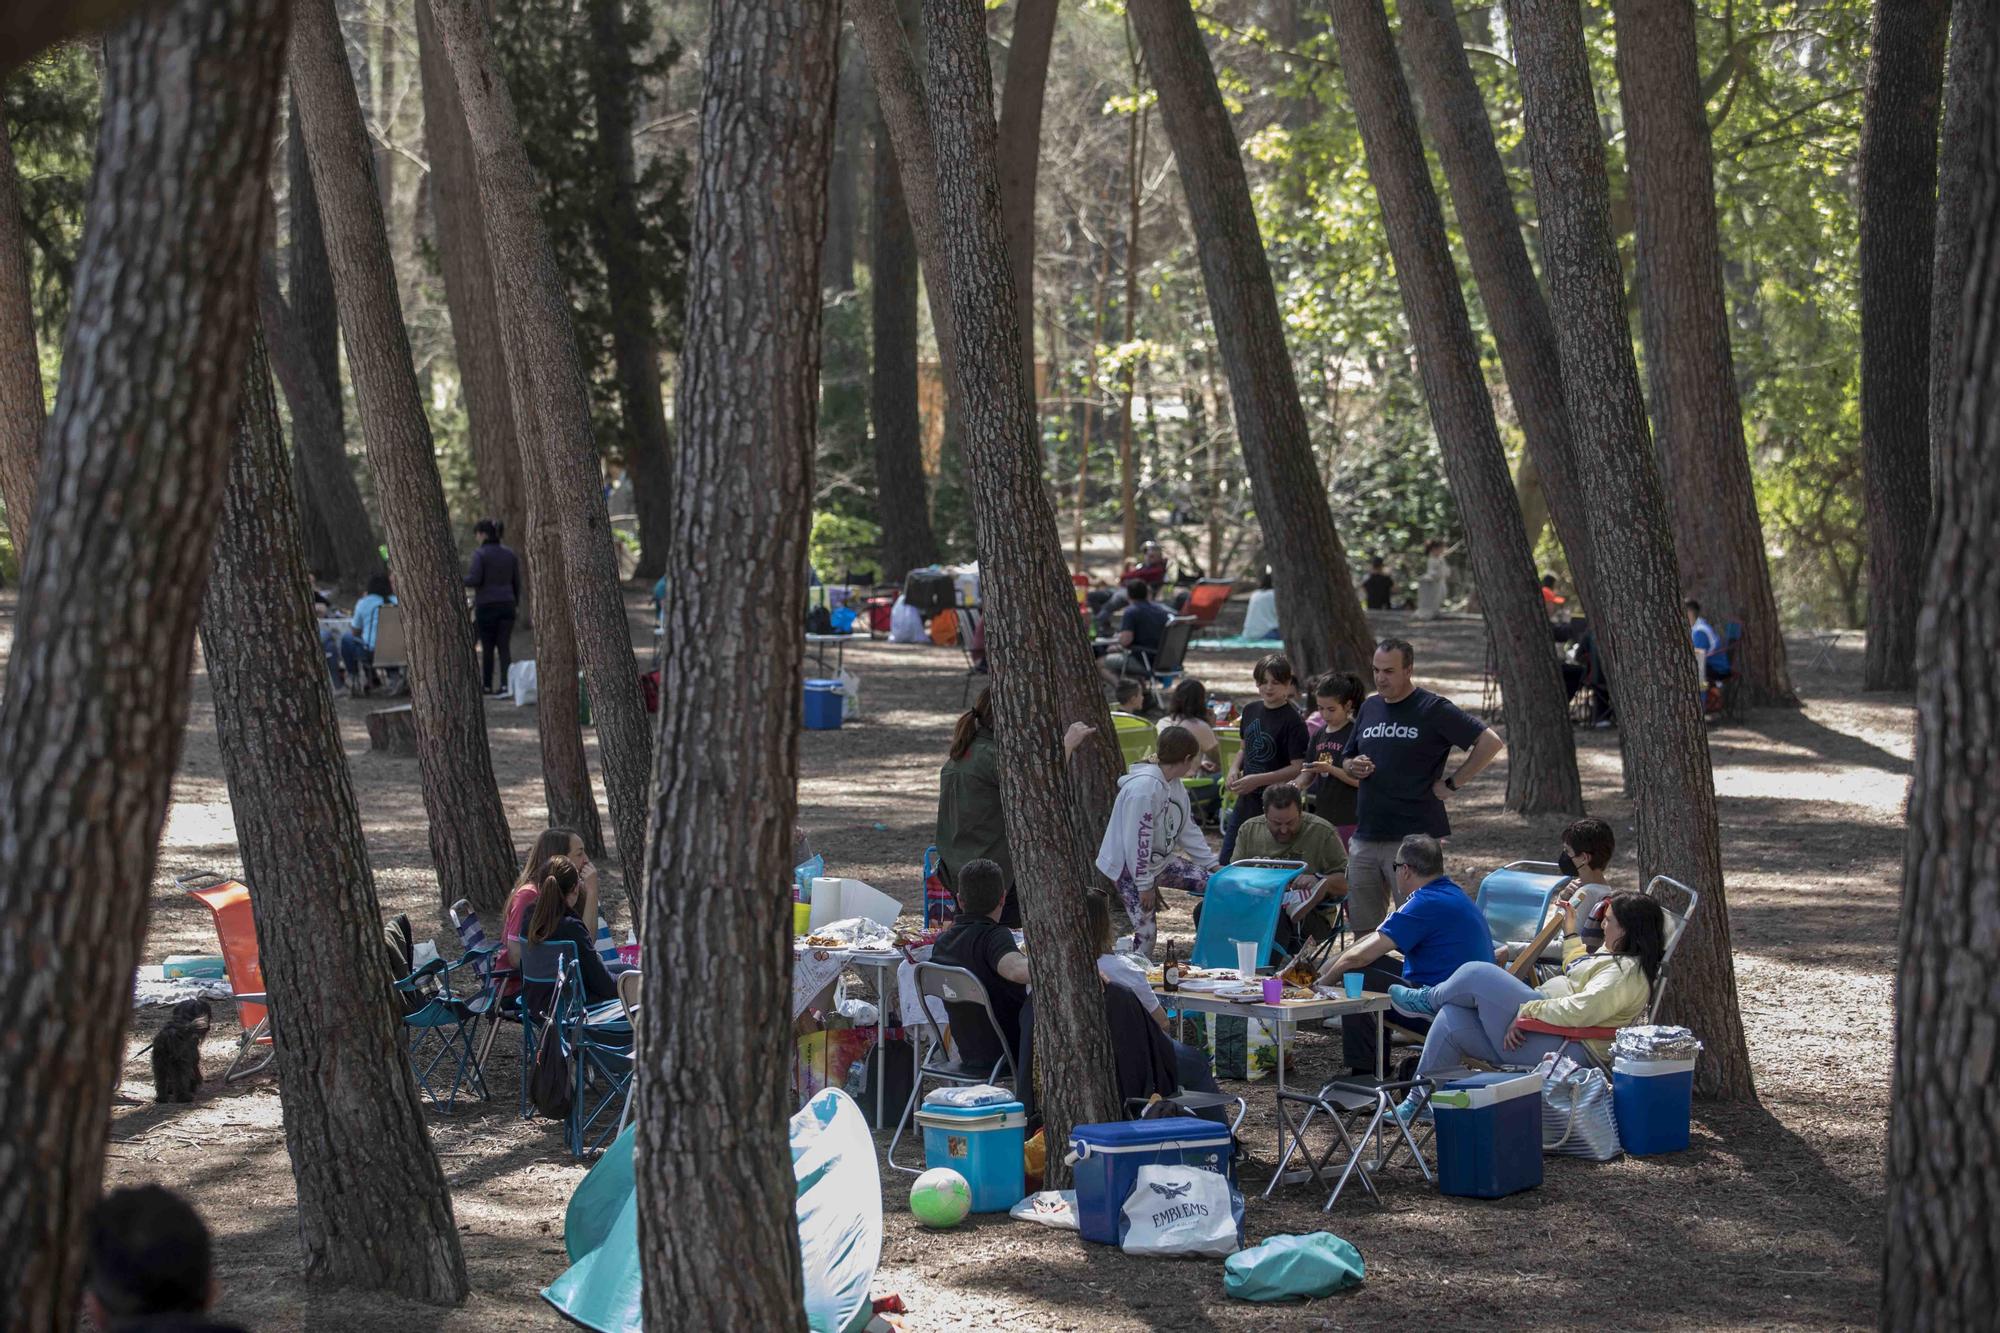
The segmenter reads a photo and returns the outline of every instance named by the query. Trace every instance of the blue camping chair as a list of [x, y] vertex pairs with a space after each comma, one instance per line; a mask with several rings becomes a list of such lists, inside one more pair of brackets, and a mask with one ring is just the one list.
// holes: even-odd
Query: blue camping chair
[[1553, 862], [1515, 861], [1489, 873], [1481, 882], [1474, 899], [1486, 920], [1495, 944], [1519, 944], [1531, 941], [1540, 929], [1558, 892], [1569, 880]]
[[617, 1134], [620, 1110], [633, 1070], [633, 1031], [616, 999], [589, 1006], [585, 1003], [575, 945], [569, 941], [558, 940], [524, 945], [521, 970], [525, 983], [548, 979], [555, 988], [540, 1016], [522, 1003], [524, 1041], [522, 1074], [524, 1102], [539, 1042], [538, 1030], [552, 1023], [575, 1080], [569, 1115], [564, 1121], [566, 1147], [578, 1158], [601, 1148]]
[[[488, 1095], [474, 1040], [480, 1019], [471, 1002], [454, 994], [452, 975], [477, 964], [470, 958], [452, 964], [441, 958], [433, 960], [394, 983], [403, 1007], [403, 1021], [412, 1070], [424, 1094], [447, 1114], [453, 1112], [461, 1088], [472, 1090], [483, 1101]], [[448, 1091], [442, 1097], [432, 1080], [441, 1080], [447, 1071], [451, 1075]]]
[[1236, 941], [1248, 940], [1260, 943], [1259, 959], [1269, 960], [1285, 888], [1306, 865], [1301, 861], [1247, 860], [1224, 867], [1210, 875], [1203, 899], [1196, 940], [1189, 962], [1203, 968], [1236, 968]]

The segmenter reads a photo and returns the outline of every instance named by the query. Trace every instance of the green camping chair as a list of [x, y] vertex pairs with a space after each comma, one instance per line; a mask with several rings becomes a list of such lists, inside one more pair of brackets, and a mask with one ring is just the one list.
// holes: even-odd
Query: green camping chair
[[1111, 714], [1123, 760], [1127, 768], [1145, 759], [1154, 752], [1157, 736], [1153, 724], [1138, 715], [1114, 710]]

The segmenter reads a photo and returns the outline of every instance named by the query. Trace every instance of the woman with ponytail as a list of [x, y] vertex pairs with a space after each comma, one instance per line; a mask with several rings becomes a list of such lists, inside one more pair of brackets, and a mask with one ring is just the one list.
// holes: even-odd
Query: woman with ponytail
[[[616, 986], [608, 967], [596, 953], [594, 933], [575, 913], [582, 896], [581, 875], [576, 865], [565, 855], [551, 856], [541, 867], [534, 908], [524, 935], [528, 947], [555, 941], [567, 941], [575, 944], [586, 1001], [593, 1003], [617, 999]], [[545, 1012], [553, 987], [547, 983], [529, 983], [524, 989], [526, 1002], [535, 1013]]]

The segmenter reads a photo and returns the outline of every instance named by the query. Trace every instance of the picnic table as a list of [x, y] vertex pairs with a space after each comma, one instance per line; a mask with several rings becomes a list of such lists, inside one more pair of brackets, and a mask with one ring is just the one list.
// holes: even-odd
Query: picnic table
[[[895, 987], [896, 968], [906, 960], [901, 948], [827, 948], [808, 945], [803, 937], [794, 937], [793, 1015], [794, 1021], [816, 995], [833, 983], [847, 966], [873, 971], [877, 997], [876, 1047], [883, 1052], [881, 1059], [886, 1062], [889, 998]], [[884, 1124], [884, 1091], [887, 1078], [875, 1080], [876, 1126]]]
[[[806, 633], [805, 638], [808, 653], [817, 665], [820, 678], [831, 678], [839, 675], [844, 668], [844, 648], [850, 640], [867, 636], [851, 634], [824, 634]], [[828, 648], [832, 649], [831, 669], [828, 664]]]

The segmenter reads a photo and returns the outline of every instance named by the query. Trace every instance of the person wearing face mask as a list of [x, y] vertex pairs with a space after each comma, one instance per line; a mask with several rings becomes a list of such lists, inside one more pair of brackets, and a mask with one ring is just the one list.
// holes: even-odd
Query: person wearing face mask
[[[1579, 937], [1586, 952], [1596, 952], [1605, 940], [1599, 905], [1614, 892], [1607, 880], [1608, 867], [1615, 850], [1615, 835], [1606, 821], [1593, 817], [1584, 817], [1572, 822], [1562, 834], [1557, 867], [1573, 882], [1562, 891], [1570, 895], [1579, 884], [1585, 888], [1578, 905]], [[1516, 957], [1525, 942], [1515, 941], [1495, 948], [1495, 962], [1503, 966]]]

